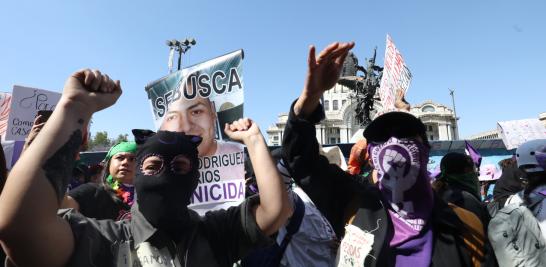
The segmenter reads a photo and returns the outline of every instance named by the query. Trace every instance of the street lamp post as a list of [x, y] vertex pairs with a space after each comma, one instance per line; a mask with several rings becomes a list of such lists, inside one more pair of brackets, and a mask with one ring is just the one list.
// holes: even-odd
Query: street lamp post
[[456, 141], [458, 138], [458, 133], [457, 135], [458, 129], [458, 122], [459, 118], [457, 116], [455, 104], [455, 98], [454, 94], [455, 90], [453, 89], [448, 89], [450, 93], [452, 100], [453, 106], [453, 110], [455, 118], [455, 126], [454, 130], [455, 130], [453, 134]]
[[[174, 39], [166, 41], [167, 46], [169, 46], [172, 52], [173, 48], [175, 50], [174, 51], [178, 52], [178, 70], [182, 69], [181, 68], [182, 59], [182, 55], [186, 53], [192, 46], [196, 44], [196, 42], [194, 38], [187, 38], [184, 40], [178, 40]], [[172, 57], [170, 57], [169, 60], [169, 66], [172, 66]]]

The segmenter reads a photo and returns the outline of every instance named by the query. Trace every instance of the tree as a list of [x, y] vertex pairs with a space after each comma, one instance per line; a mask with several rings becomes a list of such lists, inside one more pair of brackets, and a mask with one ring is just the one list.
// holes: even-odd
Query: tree
[[105, 151], [109, 150], [111, 146], [115, 145], [121, 142], [127, 142], [128, 140], [128, 134], [120, 134], [114, 139], [109, 139], [108, 137], [108, 133], [105, 131], [100, 131], [95, 133], [95, 135], [90, 137], [88, 142], [87, 151]]
[[93, 151], [102, 150], [108, 150], [112, 144], [112, 141], [108, 138], [108, 134], [105, 130], [101, 132], [97, 132], [93, 138], [89, 141], [89, 150]]
[[128, 134], [119, 134], [115, 141], [111, 144], [113, 145], [123, 142], [127, 142], [128, 140]]

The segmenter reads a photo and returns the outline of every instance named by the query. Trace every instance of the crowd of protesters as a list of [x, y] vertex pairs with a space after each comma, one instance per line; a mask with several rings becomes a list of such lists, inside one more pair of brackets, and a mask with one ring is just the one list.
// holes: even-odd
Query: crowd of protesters
[[[479, 184], [479, 165], [468, 155], [450, 152], [441, 159], [439, 176], [431, 177], [427, 169], [430, 147], [423, 122], [409, 113], [409, 104], [399, 92], [396, 110], [379, 115], [364, 129], [364, 139], [356, 143], [351, 151], [346, 171], [323, 155], [314, 128], [326, 116], [320, 98], [337, 83], [346, 56], [355, 43], [332, 43], [317, 55], [314, 47], [310, 47], [304, 88], [290, 107], [281, 148], [270, 152], [257, 124], [247, 117], [225, 125], [224, 131], [229, 138], [246, 146], [245, 176], [247, 183], [246, 200], [237, 206], [207, 212], [203, 217], [188, 207], [199, 178], [198, 157], [206, 144], [212, 155], [218, 148], [177, 121], [187, 120], [182, 110], [177, 110], [179, 118], [157, 131], [133, 130], [135, 142], [122, 142], [111, 147], [101, 165], [90, 168], [79, 160], [79, 152], [87, 143], [89, 121], [94, 112], [113, 106], [122, 93], [121, 83], [96, 70], [81, 70], [72, 74], [66, 81], [60, 101], [47, 122], [40, 115], [36, 119], [21, 156], [8, 175], [3, 154], [0, 155], [0, 238], [6, 266], [413, 266], [546, 266], [546, 140], [534, 140], [524, 143], [517, 149], [513, 158], [501, 161], [502, 175], [494, 186]], [[211, 103], [201, 100], [203, 109]]]

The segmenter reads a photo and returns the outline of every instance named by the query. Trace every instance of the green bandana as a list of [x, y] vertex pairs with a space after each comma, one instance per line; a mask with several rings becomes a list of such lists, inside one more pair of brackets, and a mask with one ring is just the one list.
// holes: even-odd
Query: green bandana
[[[110, 161], [113, 156], [119, 153], [127, 152], [130, 153], [136, 154], [137, 146], [135, 142], [131, 141], [132, 142], [122, 142], [117, 144], [110, 148], [104, 160], [106, 162], [107, 162], [106, 166], [107, 170], [105, 171], [108, 171]], [[119, 182], [114, 180], [112, 176], [108, 175], [106, 178], [106, 183], [116, 191], [119, 187]]]

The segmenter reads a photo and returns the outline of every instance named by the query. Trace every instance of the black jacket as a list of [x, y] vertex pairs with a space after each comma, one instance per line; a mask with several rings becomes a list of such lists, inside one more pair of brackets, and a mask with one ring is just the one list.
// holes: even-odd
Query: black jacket
[[131, 222], [127, 219], [115, 222], [111, 220], [98, 220], [86, 217], [81, 214], [70, 209], [59, 210], [59, 214], [69, 223], [75, 238], [74, 252], [66, 266], [99, 266], [103, 267], [114, 266], [140, 266], [139, 262], [149, 262], [158, 261], [158, 267], [164, 261], [171, 260], [156, 253], [150, 253], [151, 250], [143, 251], [141, 255], [136, 252], [139, 246], [149, 242], [156, 251], [168, 249], [173, 260], [178, 260], [180, 266], [232, 266], [234, 262], [242, 258], [252, 249], [270, 245], [272, 240], [263, 234], [256, 222], [252, 211], [259, 200], [257, 196], [246, 200], [237, 207], [232, 207], [226, 210], [211, 211], [202, 217], [192, 210], [189, 211], [189, 219], [179, 242], [175, 243], [166, 233], [153, 227], [140, 212], [136, 201], [131, 210], [132, 216]]
[[[370, 254], [374, 257], [366, 257], [365, 266], [395, 266], [395, 255], [389, 245], [394, 233], [394, 228], [386, 207], [386, 203], [377, 187], [345, 172], [335, 165], [328, 163], [327, 159], [319, 154], [319, 146], [316, 139], [315, 124], [324, 118], [324, 111], [320, 105], [308, 118], [297, 117], [294, 113], [292, 105], [284, 133], [283, 144], [283, 159], [288, 165], [292, 176], [300, 187], [301, 186], [332, 225], [337, 235], [341, 240], [344, 234], [344, 227], [349, 217], [353, 215], [356, 209], [356, 214], [352, 223], [364, 231], [373, 232], [374, 236], [374, 242]], [[436, 196], [430, 223], [433, 231], [434, 241], [431, 266], [472, 266], [470, 252], [464, 244], [464, 240], [462, 236], [465, 226], [454, 211], [443, 201]]]

